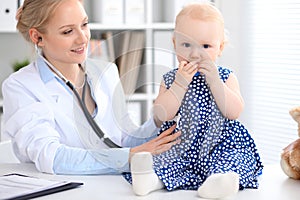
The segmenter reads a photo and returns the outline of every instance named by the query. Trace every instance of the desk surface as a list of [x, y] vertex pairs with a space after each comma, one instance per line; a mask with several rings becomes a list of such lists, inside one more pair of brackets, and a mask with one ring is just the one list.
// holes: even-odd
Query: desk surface
[[[154, 200], [158, 199], [169, 200], [186, 199], [184, 200], [195, 199], [202, 199], [197, 196], [196, 191], [182, 191], [184, 190], [168, 192], [169, 191], [163, 190], [157, 191], [143, 197], [135, 196], [131, 189], [131, 185], [125, 181], [121, 175], [104, 175], [82, 176], [51, 175], [38, 172], [35, 168], [33, 164], [0, 164], [0, 175], [11, 173], [13, 172], [20, 173], [37, 177], [55, 180], [65, 180], [82, 182], [85, 184], [79, 188], [74, 189], [38, 198], [42, 200], [53, 199], [59, 200], [60, 199], [70, 199], [74, 200], [79, 199], [91, 199], [135, 200]], [[287, 178], [285, 174], [281, 171], [280, 166], [266, 166], [261, 177], [259, 189], [247, 189], [239, 192], [235, 198], [237, 200], [264, 200], [268, 199], [273, 200], [299, 200], [300, 196], [300, 179], [299, 181]]]

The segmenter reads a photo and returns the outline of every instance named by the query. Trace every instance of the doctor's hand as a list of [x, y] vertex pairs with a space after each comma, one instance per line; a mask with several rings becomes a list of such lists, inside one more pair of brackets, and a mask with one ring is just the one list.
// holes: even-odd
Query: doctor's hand
[[180, 131], [173, 134], [173, 132], [176, 126], [176, 124], [172, 126], [172, 127], [165, 131], [155, 138], [141, 145], [130, 149], [130, 154], [133, 155], [134, 153], [141, 152], [149, 152], [153, 155], [160, 154], [168, 150], [174, 145], [179, 143], [180, 141], [181, 140], [177, 138], [181, 135], [181, 132]]

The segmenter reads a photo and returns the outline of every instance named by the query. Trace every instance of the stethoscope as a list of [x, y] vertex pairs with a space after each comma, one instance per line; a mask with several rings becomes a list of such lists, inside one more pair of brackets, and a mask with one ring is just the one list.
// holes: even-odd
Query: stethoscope
[[121, 148], [120, 146], [116, 144], [111, 140], [109, 138], [105, 137], [105, 135], [89, 112], [86, 106], [85, 100], [85, 96], [87, 83], [87, 74], [85, 70], [80, 63], [79, 66], [84, 72], [84, 81], [82, 91], [82, 98], [76, 90], [75, 86], [67, 79], [60, 73], [60, 71], [55, 68], [41, 53], [37, 53], [44, 61], [53, 72], [68, 86], [75, 95], [82, 110], [88, 122], [94, 131], [97, 135], [108, 147], [113, 148]]

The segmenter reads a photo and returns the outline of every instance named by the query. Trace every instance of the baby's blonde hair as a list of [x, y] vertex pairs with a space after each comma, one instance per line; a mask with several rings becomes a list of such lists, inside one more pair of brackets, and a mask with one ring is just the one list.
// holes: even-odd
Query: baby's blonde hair
[[224, 42], [227, 41], [227, 36], [225, 32], [224, 24], [224, 20], [223, 16], [219, 10], [212, 3], [204, 2], [196, 2], [185, 5], [183, 8], [178, 14], [176, 17], [175, 24], [175, 31], [178, 24], [183, 17], [183, 16], [187, 16], [193, 19], [195, 19], [205, 21], [214, 21], [220, 24], [222, 32], [223, 32], [223, 38]]

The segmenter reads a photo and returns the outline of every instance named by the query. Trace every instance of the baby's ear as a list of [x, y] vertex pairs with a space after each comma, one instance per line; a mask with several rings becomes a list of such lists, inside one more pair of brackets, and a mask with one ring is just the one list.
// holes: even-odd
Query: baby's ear
[[173, 44], [173, 48], [176, 49], [175, 36], [173, 34], [172, 40]]
[[220, 46], [219, 50], [220, 48], [218, 56], [220, 57], [221, 56], [224, 49], [225, 44], [224, 40], [223, 42], [221, 42]]

